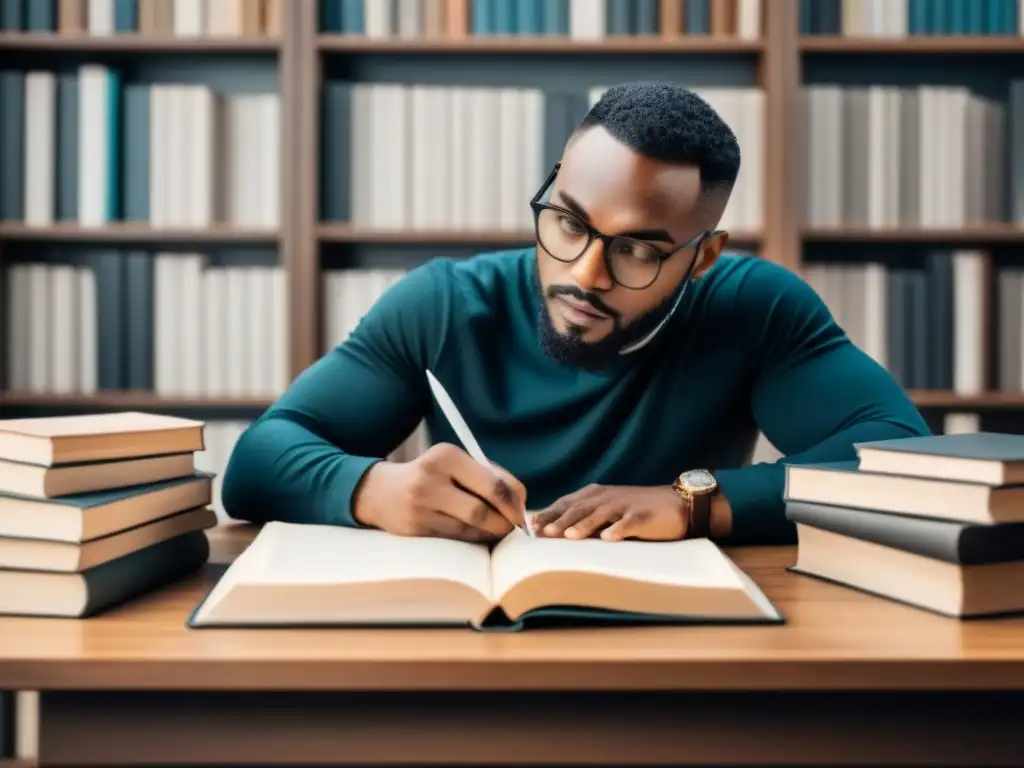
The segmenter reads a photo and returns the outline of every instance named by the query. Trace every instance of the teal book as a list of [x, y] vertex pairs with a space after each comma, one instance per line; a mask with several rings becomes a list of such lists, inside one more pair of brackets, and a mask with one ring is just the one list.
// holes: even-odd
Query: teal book
[[88, 618], [174, 582], [198, 571], [209, 559], [209, 542], [204, 531], [197, 530], [161, 542], [78, 573], [62, 573], [21, 570], [0, 570], [0, 615], [66, 618]]
[[731, 624], [782, 624], [785, 620], [756, 583], [709, 539], [660, 542], [584, 540], [532, 537], [518, 528], [493, 547], [439, 538], [395, 536], [379, 530], [272, 522], [263, 526], [251, 545], [230, 565], [187, 619], [188, 626], [195, 629], [219, 627], [463, 627], [485, 632], [580, 626]]

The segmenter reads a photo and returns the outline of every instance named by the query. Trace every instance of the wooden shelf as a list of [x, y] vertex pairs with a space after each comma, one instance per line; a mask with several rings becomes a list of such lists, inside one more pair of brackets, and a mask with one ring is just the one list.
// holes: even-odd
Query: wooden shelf
[[[390, 230], [357, 227], [344, 223], [320, 224], [317, 229], [318, 239], [323, 243], [410, 244], [473, 244], [502, 246], [507, 245], [529, 245], [535, 242], [536, 236], [532, 230], [516, 231], [485, 230], [477, 231], [438, 229], [412, 229]], [[756, 244], [762, 239], [760, 233], [744, 232], [732, 232], [729, 243]]]
[[264, 37], [241, 38], [235, 37], [158, 37], [133, 34], [123, 34], [106, 36], [84, 35], [79, 36], [47, 33], [0, 33], [0, 51], [67, 52], [100, 53], [132, 52], [155, 53], [190, 53], [277, 52], [281, 44], [276, 38]]
[[193, 398], [163, 397], [151, 392], [137, 391], [113, 391], [99, 392], [93, 395], [65, 395], [2, 391], [0, 395], [0, 407], [30, 407], [49, 408], [54, 407], [145, 410], [182, 409], [219, 409], [262, 410], [272, 404], [270, 398]]
[[0, 240], [39, 242], [145, 242], [160, 243], [181, 242], [204, 243], [242, 243], [275, 244], [279, 233], [275, 230], [251, 230], [225, 226], [197, 229], [172, 227], [155, 228], [145, 223], [125, 222], [113, 222], [100, 227], [85, 227], [71, 223], [58, 223], [48, 226], [31, 226], [15, 222], [0, 222]]
[[662, 36], [621, 36], [592, 41], [575, 40], [562, 36], [527, 37], [523, 36], [472, 36], [465, 38], [380, 39], [354, 35], [324, 34], [318, 36], [317, 44], [320, 51], [333, 53], [444, 54], [468, 53], [569, 55], [588, 54], [637, 54], [702, 53], [751, 54], [763, 51], [764, 41], [697, 35], [672, 37]]
[[804, 53], [849, 54], [978, 54], [1024, 53], [1024, 36], [911, 36], [900, 38], [868, 37], [856, 37], [837, 35], [803, 35], [799, 41], [799, 50]]
[[804, 229], [801, 234], [804, 242], [925, 243], [939, 242], [953, 244], [979, 244], [1024, 243], [1024, 226], [997, 223], [988, 225], [980, 225], [951, 228], [877, 228], [845, 227], [833, 229]]
[[926, 407], [970, 410], [974, 409], [1015, 408], [1024, 408], [1024, 392], [987, 392], [976, 395], [962, 395], [951, 391], [931, 390], [911, 390], [910, 395], [914, 403], [919, 407]]

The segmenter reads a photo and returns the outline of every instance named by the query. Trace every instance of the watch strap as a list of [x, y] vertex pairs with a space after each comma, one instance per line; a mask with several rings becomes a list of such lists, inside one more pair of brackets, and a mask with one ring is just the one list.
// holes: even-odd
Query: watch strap
[[685, 538], [710, 538], [711, 500], [713, 494], [709, 493], [690, 494], [690, 507], [689, 522]]

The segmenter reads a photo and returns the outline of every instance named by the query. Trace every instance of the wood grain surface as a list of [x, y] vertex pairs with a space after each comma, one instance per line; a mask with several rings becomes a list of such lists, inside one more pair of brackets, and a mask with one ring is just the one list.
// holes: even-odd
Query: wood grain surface
[[458, 629], [333, 629], [193, 630], [186, 627], [186, 617], [213, 584], [217, 573], [252, 540], [252, 527], [233, 524], [211, 532], [212, 560], [204, 573], [88, 620], [0, 618], [0, 689], [392, 691], [599, 690], [639, 691], [748, 690], [777, 691], [879, 690], [1024, 690], [1024, 618], [957, 621], [786, 571], [796, 552], [789, 547], [732, 549], [729, 554], [762, 588], [788, 619], [784, 626], [602, 628], [490, 634]]

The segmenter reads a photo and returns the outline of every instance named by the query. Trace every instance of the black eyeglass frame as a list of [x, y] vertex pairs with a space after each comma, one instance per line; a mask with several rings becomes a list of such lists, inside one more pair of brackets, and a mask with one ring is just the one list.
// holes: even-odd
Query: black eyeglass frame
[[[645, 290], [657, 281], [664, 263], [678, 252], [691, 247], [696, 248], [683, 281], [689, 280], [700, 252], [700, 246], [705, 239], [724, 234], [724, 230], [704, 230], [686, 242], [678, 244], [673, 243], [670, 251], [663, 251], [643, 241], [620, 235], [609, 235], [601, 232], [573, 211], [555, 204], [539, 202], [541, 198], [552, 184], [560, 168], [561, 162], [555, 164], [545, 181], [530, 201], [530, 206], [534, 214], [535, 234], [538, 244], [552, 258], [562, 263], [570, 264], [576, 262], [588, 251], [595, 239], [599, 239], [604, 243], [603, 256], [608, 274], [616, 284], [629, 290]], [[569, 260], [561, 259], [553, 255], [542, 245], [539, 229], [539, 217], [544, 210], [551, 210], [568, 215], [579, 221], [588, 233], [588, 241], [577, 256]], [[625, 285], [619, 281], [612, 266], [610, 252], [611, 242], [618, 239], [637, 242], [651, 248], [659, 253], [657, 268], [653, 278], [645, 285], [640, 287]]]

